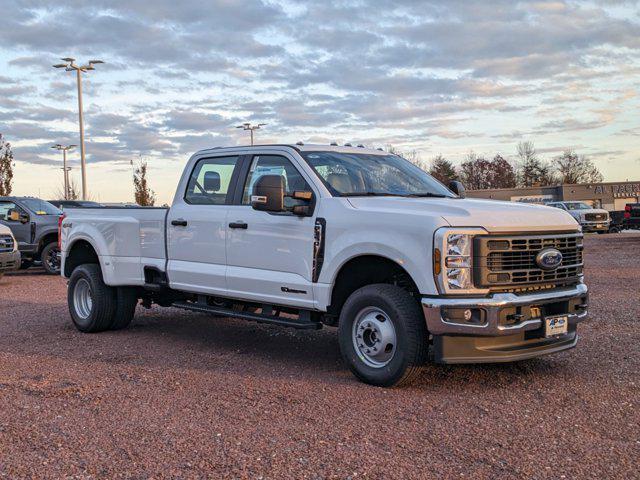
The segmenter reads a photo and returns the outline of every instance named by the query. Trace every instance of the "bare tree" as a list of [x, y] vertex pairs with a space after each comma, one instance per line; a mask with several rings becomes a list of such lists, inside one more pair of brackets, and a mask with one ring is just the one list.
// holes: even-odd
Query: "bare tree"
[[441, 182], [447, 186], [451, 181], [458, 180], [459, 177], [452, 163], [444, 158], [442, 155], [438, 155], [432, 160], [430, 168], [429, 173]]
[[603, 175], [589, 158], [583, 155], [579, 155], [571, 150], [567, 150], [561, 155], [554, 158], [553, 162], [558, 174], [560, 182], [564, 184], [594, 183], [603, 181]]
[[135, 190], [134, 195], [136, 203], [141, 206], [153, 206], [156, 200], [155, 193], [148, 185], [147, 178], [147, 161], [140, 161], [139, 165], [135, 170], [133, 176], [133, 181]]
[[[77, 200], [80, 198], [79, 188], [75, 180], [72, 177], [69, 182], [68, 189], [68, 195], [69, 196], [65, 197], [64, 190], [64, 184], [57, 189], [55, 193], [56, 197], [60, 199]], [[87, 199], [91, 199], [90, 195]]]
[[2, 134], [0, 132], [0, 196], [6, 196], [10, 195], [12, 191], [13, 169], [13, 154], [10, 143], [6, 142]]
[[471, 152], [467, 155], [466, 160], [460, 165], [459, 173], [460, 181], [470, 190], [480, 190], [492, 188], [492, 171], [491, 162], [487, 160], [482, 156], [478, 157], [475, 153]]
[[512, 188], [516, 187], [516, 172], [511, 164], [499, 154], [497, 154], [491, 162], [491, 188]]
[[550, 185], [555, 183], [553, 176], [552, 169], [549, 165], [538, 157], [533, 142], [529, 141], [523, 141], [518, 144], [517, 151], [517, 155], [519, 159], [517, 170], [517, 185], [521, 187], [542, 186]]

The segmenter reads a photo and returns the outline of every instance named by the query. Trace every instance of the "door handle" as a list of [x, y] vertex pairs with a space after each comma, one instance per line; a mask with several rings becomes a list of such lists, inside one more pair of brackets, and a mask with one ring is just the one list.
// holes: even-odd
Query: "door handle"
[[233, 222], [229, 223], [229, 228], [236, 229], [246, 229], [248, 228], [248, 224], [244, 222], [240, 221], [236, 221], [238, 222]]
[[183, 227], [188, 225], [188, 223], [186, 220], [182, 219], [176, 219], [171, 221], [171, 225], [176, 226], [183, 226]]

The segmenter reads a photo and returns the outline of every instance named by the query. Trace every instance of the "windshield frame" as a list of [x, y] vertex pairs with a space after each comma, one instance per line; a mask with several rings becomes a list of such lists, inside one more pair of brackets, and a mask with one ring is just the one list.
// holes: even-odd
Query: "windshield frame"
[[[582, 210], [591, 210], [594, 208], [586, 203], [581, 201], [572, 201], [570, 202], [564, 202], [565, 206], [566, 206], [567, 210], [571, 211]], [[581, 205], [585, 207], [571, 208], [570, 205]]]
[[[365, 151], [361, 152], [345, 152], [330, 150], [309, 150], [307, 151], [300, 151], [299, 154], [315, 175], [330, 193], [332, 197], [363, 197], [370, 196], [414, 198], [449, 198], [453, 199], [460, 198], [437, 179], [408, 160], [398, 155], [389, 153], [374, 153]], [[434, 187], [438, 187], [442, 190], [438, 192], [436, 188], [432, 188], [434, 191], [402, 193], [388, 192], [359, 191], [351, 192], [339, 192], [323, 177], [313, 164], [308, 155], [321, 154], [356, 156], [393, 157], [401, 161], [408, 171], [402, 172], [408, 175], [413, 171], [417, 175], [426, 175], [430, 181], [434, 182]]]

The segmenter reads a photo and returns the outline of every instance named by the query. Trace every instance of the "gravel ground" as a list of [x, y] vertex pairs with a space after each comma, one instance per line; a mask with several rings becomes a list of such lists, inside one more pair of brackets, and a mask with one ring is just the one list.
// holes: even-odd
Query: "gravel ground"
[[640, 316], [640, 234], [588, 236], [586, 240], [587, 281], [591, 288], [591, 318], [581, 325], [579, 347], [567, 352], [515, 364], [487, 366], [427, 366], [417, 384], [404, 389], [380, 389], [358, 383], [341, 363], [334, 329], [310, 333], [265, 326], [239, 320], [226, 320], [170, 309], [139, 310], [133, 327], [125, 331], [87, 335], [75, 331], [67, 313], [65, 281], [31, 270], [0, 279], [0, 477], [7, 478], [222, 478], [639, 478], [640, 438], [640, 333], [637, 326]]

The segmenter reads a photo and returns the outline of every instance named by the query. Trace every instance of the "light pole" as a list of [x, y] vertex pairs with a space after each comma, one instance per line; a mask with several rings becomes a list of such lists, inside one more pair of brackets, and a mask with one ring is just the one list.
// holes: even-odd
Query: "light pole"
[[67, 151], [72, 149], [76, 147], [76, 145], [71, 145], [65, 146], [60, 144], [56, 144], [50, 148], [56, 149], [63, 152], [63, 161], [64, 183], [64, 194], [65, 200], [69, 200], [69, 193], [70, 189], [68, 173], [71, 169], [71, 167], [67, 167]]
[[252, 124], [248, 122], [241, 125], [235, 127], [240, 128], [246, 131], [250, 131], [251, 144], [253, 147], [254, 143], [254, 132], [255, 130], [259, 130], [261, 127], [266, 125], [266, 123], [260, 123], [256, 125], [252, 125]]
[[75, 59], [68, 57], [60, 59], [67, 63], [52, 65], [56, 68], [63, 68], [67, 71], [76, 71], [77, 79], [78, 102], [79, 118], [80, 143], [81, 157], [82, 192], [82, 199], [87, 200], [87, 190], [86, 173], [85, 152], [83, 118], [82, 93], [82, 78], [81, 74], [91, 70], [95, 70], [94, 65], [104, 63], [102, 60], [91, 60], [85, 65], [75, 65]]

